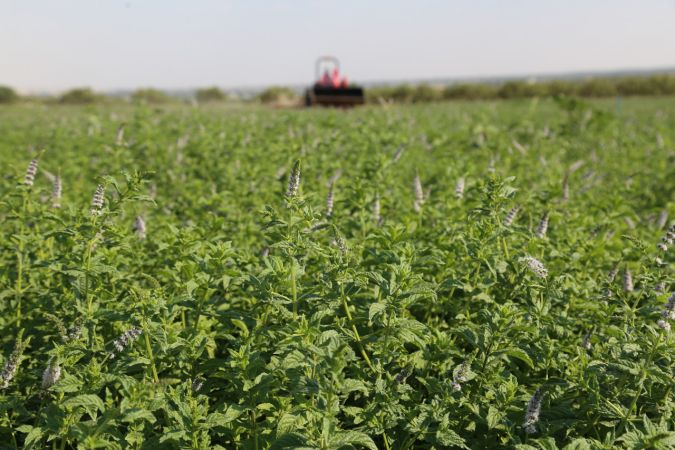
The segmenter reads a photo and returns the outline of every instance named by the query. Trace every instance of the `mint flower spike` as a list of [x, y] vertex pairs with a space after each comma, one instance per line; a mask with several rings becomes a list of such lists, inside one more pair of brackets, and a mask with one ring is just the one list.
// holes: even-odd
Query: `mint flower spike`
[[61, 206], [62, 186], [62, 182], [60, 176], [56, 175], [53, 180], [53, 185], [52, 189], [51, 198], [52, 208], [60, 208]]
[[631, 271], [627, 268], [626, 268], [623, 273], [623, 285], [624, 291], [628, 292], [632, 292], [634, 290], [634, 286]]
[[44, 371], [42, 377], [42, 385], [41, 385], [43, 389], [48, 389], [54, 385], [60, 378], [61, 374], [61, 368], [58, 363], [54, 363], [50, 360], [47, 367]]
[[456, 198], [460, 199], [463, 197], [465, 186], [465, 181], [464, 177], [460, 177], [457, 181], [456, 185], [455, 186], [455, 194]]
[[100, 215], [102, 211], [104, 200], [105, 189], [103, 185], [99, 184], [97, 187], [92, 199], [90, 211], [90, 215]]
[[541, 218], [535, 234], [536, 237], [541, 239], [545, 237], [546, 235], [549, 223], [549, 214], [547, 211]]
[[110, 358], [113, 359], [123, 352], [130, 344], [142, 334], [142, 330], [135, 327], [125, 332], [117, 339], [113, 343], [114, 350], [110, 354]]
[[376, 194], [375, 199], [373, 205], [373, 217], [374, 221], [378, 224], [380, 224], [381, 220], [381, 205], [380, 198], [379, 194]]
[[527, 256], [520, 259], [530, 270], [533, 273], [538, 277], [543, 279], [548, 276], [548, 271], [545, 267], [542, 262], [535, 258], [530, 256]]
[[662, 314], [665, 319], [671, 320], [675, 321], [675, 293], [673, 293], [669, 298], [665, 308]]
[[582, 346], [585, 350], [589, 351], [592, 349], [591, 336], [591, 330], [589, 330], [584, 336], [583, 340], [582, 341]]
[[399, 145], [393, 157], [392, 158], [392, 162], [396, 163], [397, 162], [399, 161], [404, 151], [405, 147], [402, 143], [401, 145]]
[[671, 331], [671, 325], [669, 321], [675, 321], [675, 292], [669, 298], [667, 303], [662, 313], [662, 318], [657, 321], [657, 326], [667, 332]]
[[38, 158], [33, 158], [29, 164], [25, 173], [24, 180], [24, 185], [29, 187], [33, 186], [35, 177], [37, 173], [39, 161]]
[[517, 206], [513, 206], [509, 211], [504, 219], [503, 224], [506, 227], [510, 227], [515, 219], [516, 216], [519, 211], [520, 208]]
[[675, 224], [668, 229], [662, 238], [660, 243], [657, 244], [657, 248], [663, 252], [667, 252], [668, 247], [672, 245], [675, 238]]
[[301, 169], [301, 165], [300, 160], [296, 160], [293, 166], [289, 180], [286, 195], [289, 198], [297, 196], [299, 189], [300, 185]]
[[325, 215], [328, 219], [332, 216], [334, 204], [334, 183], [331, 183], [330, 185], [328, 194], [326, 200], [326, 210]]
[[146, 237], [146, 225], [144, 220], [141, 216], [137, 216], [134, 223], [134, 230], [137, 235], [139, 239], [145, 239]]
[[8, 387], [15, 376], [19, 367], [23, 353], [27, 345], [27, 341], [22, 340], [23, 331], [20, 331], [16, 341], [15, 346], [3, 369], [0, 373], [0, 389], [5, 389]]
[[125, 127], [126, 125], [123, 121], [118, 127], [116, 132], [115, 141], [115, 145], [120, 146], [124, 144], [124, 137]]
[[410, 369], [406, 368], [404, 368], [394, 377], [394, 381], [398, 384], [403, 384], [410, 375], [411, 373]]
[[538, 388], [528, 402], [525, 418], [523, 426], [527, 434], [533, 434], [537, 432], [536, 424], [539, 422], [539, 419], [541, 407], [541, 401], [543, 396], [540, 388]]
[[657, 221], [657, 227], [658, 229], [662, 229], [666, 226], [668, 219], [668, 211], [669, 210], [665, 209], [660, 212], [659, 217]]
[[414, 186], [415, 201], [414, 202], [414, 209], [416, 212], [420, 212], [425, 199], [422, 185], [421, 180], [418, 173], [416, 173], [413, 184]]
[[457, 392], [461, 391], [462, 387], [461, 385], [466, 381], [467, 370], [468, 366], [466, 361], [465, 361], [457, 368], [453, 377], [453, 381], [451, 385], [453, 390]]
[[203, 378], [197, 377], [192, 380], [191, 387], [192, 391], [195, 393], [199, 392], [203, 386], [205, 380]]

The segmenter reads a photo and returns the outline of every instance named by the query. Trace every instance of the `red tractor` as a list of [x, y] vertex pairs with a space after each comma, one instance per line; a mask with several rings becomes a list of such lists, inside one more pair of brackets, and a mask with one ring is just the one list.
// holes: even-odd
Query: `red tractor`
[[305, 97], [305, 102], [306, 106], [322, 105], [327, 106], [346, 107], [350, 107], [364, 104], [364, 92], [362, 88], [350, 85], [346, 76], [341, 76], [339, 68], [339, 62], [336, 57], [325, 56], [318, 59], [315, 66], [316, 74], [316, 81], [312, 87], [306, 90]]

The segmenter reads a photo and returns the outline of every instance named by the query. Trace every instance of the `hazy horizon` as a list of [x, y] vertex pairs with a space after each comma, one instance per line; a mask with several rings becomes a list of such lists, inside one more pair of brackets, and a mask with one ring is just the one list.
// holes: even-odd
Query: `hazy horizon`
[[505, 4], [496, 0], [454, 1], [427, 0], [413, 3], [377, 0], [365, 3], [354, 0], [327, 3], [308, 0], [286, 1], [192, 1], [165, 0], [88, 2], [84, 0], [66, 0], [56, 3], [40, 0], [0, 0], [0, 51], [3, 55], [0, 82], [24, 92], [56, 91], [85, 86], [104, 91], [131, 89], [150, 86], [162, 89], [185, 89], [214, 85], [225, 88], [307, 84], [312, 82], [315, 58], [326, 53], [337, 56], [350, 80], [367, 81], [480, 78], [674, 68], [675, 60], [675, 0], [650, 0], [641, 2], [597, 0], [593, 1], [543, 2], [520, 0]]
[[[379, 86], [407, 84], [415, 85], [423, 83], [432, 84], [436, 83], [443, 84], [455, 82], [467, 82], [484, 83], [499, 82], [503, 80], [518, 79], [526, 80], [533, 79], [540, 81], [555, 79], [575, 79], [586, 76], [621, 76], [625, 74], [634, 75], [648, 75], [664, 73], [675, 73], [675, 66], [667, 67], [637, 68], [631, 67], [568, 72], [498, 74], [478, 76], [409, 78], [401, 79], [360, 80], [360, 84], [367, 86]], [[186, 86], [163, 86], [151, 85], [125, 86], [106, 88], [96, 88], [89, 85], [76, 85], [55, 89], [18, 90], [20, 94], [31, 95], [52, 95], [62, 93], [68, 90], [82, 88], [91, 88], [96, 92], [111, 94], [126, 94], [138, 89], [152, 88], [171, 93], [181, 93], [194, 91], [201, 88], [216, 87], [226, 91], [258, 92], [268, 87], [279, 86], [302, 89], [309, 85], [309, 81], [304, 82], [237, 85], [227, 85], [217, 84]]]

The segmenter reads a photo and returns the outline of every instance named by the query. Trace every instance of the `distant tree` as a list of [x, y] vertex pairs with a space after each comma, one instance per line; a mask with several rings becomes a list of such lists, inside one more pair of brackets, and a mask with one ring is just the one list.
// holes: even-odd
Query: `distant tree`
[[542, 90], [541, 87], [534, 83], [530, 83], [523, 81], [509, 81], [500, 86], [497, 93], [500, 98], [523, 98], [534, 97], [542, 94]]
[[89, 88], [76, 88], [68, 91], [63, 94], [59, 97], [58, 102], [64, 104], [90, 104], [98, 102], [102, 100], [103, 96], [95, 93]]
[[670, 74], [668, 75], [655, 75], [647, 77], [629, 77], [619, 79], [616, 83], [617, 94], [628, 96], [633, 95], [671, 95], [675, 94], [675, 75]]
[[427, 84], [421, 84], [417, 86], [412, 94], [412, 101], [415, 103], [420, 103], [436, 101], [441, 98], [442, 91]]
[[205, 102], [224, 101], [228, 98], [227, 94], [217, 87], [213, 87], [197, 89], [195, 96], [198, 102]]
[[591, 78], [580, 83], [577, 93], [583, 97], [608, 97], [615, 96], [617, 93], [616, 83], [612, 79], [598, 78]]
[[[389, 99], [390, 99], [396, 102], [403, 103], [411, 102], [413, 97], [414, 92], [414, 88], [407, 84], [403, 85], [395, 86], [389, 91]], [[385, 99], [386, 97], [386, 91], [385, 93]]]
[[569, 96], [576, 95], [578, 86], [577, 84], [569, 81], [559, 80], [551, 80], [541, 84], [541, 88], [544, 95], [553, 96], [558, 96], [562, 95]]
[[656, 87], [652, 81], [652, 77], [647, 78], [637, 77], [628, 77], [617, 81], [616, 86], [617, 93], [624, 96], [639, 95], [649, 95], [654, 93]]
[[[655, 87], [656, 92], [661, 95], [675, 95], [675, 74], [671, 73], [670, 74], [658, 75], [651, 77], [651, 81]], [[655, 93], [653, 91], [652, 95]]]
[[444, 99], [453, 100], [457, 99], [474, 100], [478, 100], [493, 99], [497, 97], [497, 88], [495, 85], [487, 84], [457, 84], [446, 87], [442, 94]]
[[143, 88], [135, 91], [132, 95], [132, 100], [136, 102], [156, 104], [169, 102], [172, 99], [166, 93], [160, 90], [152, 88]]
[[294, 91], [287, 87], [277, 86], [273, 86], [264, 90], [258, 94], [257, 98], [260, 102], [265, 103], [275, 103], [288, 100], [292, 100], [296, 99], [297, 95]]
[[11, 103], [19, 99], [19, 97], [16, 93], [11, 87], [5, 86], [0, 86], [0, 104], [5, 103]]

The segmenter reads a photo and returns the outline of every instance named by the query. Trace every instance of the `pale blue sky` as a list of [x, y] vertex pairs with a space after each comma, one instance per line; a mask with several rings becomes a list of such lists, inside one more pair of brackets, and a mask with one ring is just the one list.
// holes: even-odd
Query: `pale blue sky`
[[53, 0], [0, 0], [0, 84], [12, 85], [21, 90], [57, 90], [75, 86], [90, 86], [96, 89], [131, 88], [141, 86], [180, 88], [218, 84], [227, 87], [309, 83], [313, 77], [313, 59], [322, 54], [335, 54], [352, 80], [393, 80], [426, 78], [534, 74], [613, 69], [675, 67], [675, 0], [503, 0], [417, 0], [413, 1], [385, 0]]

